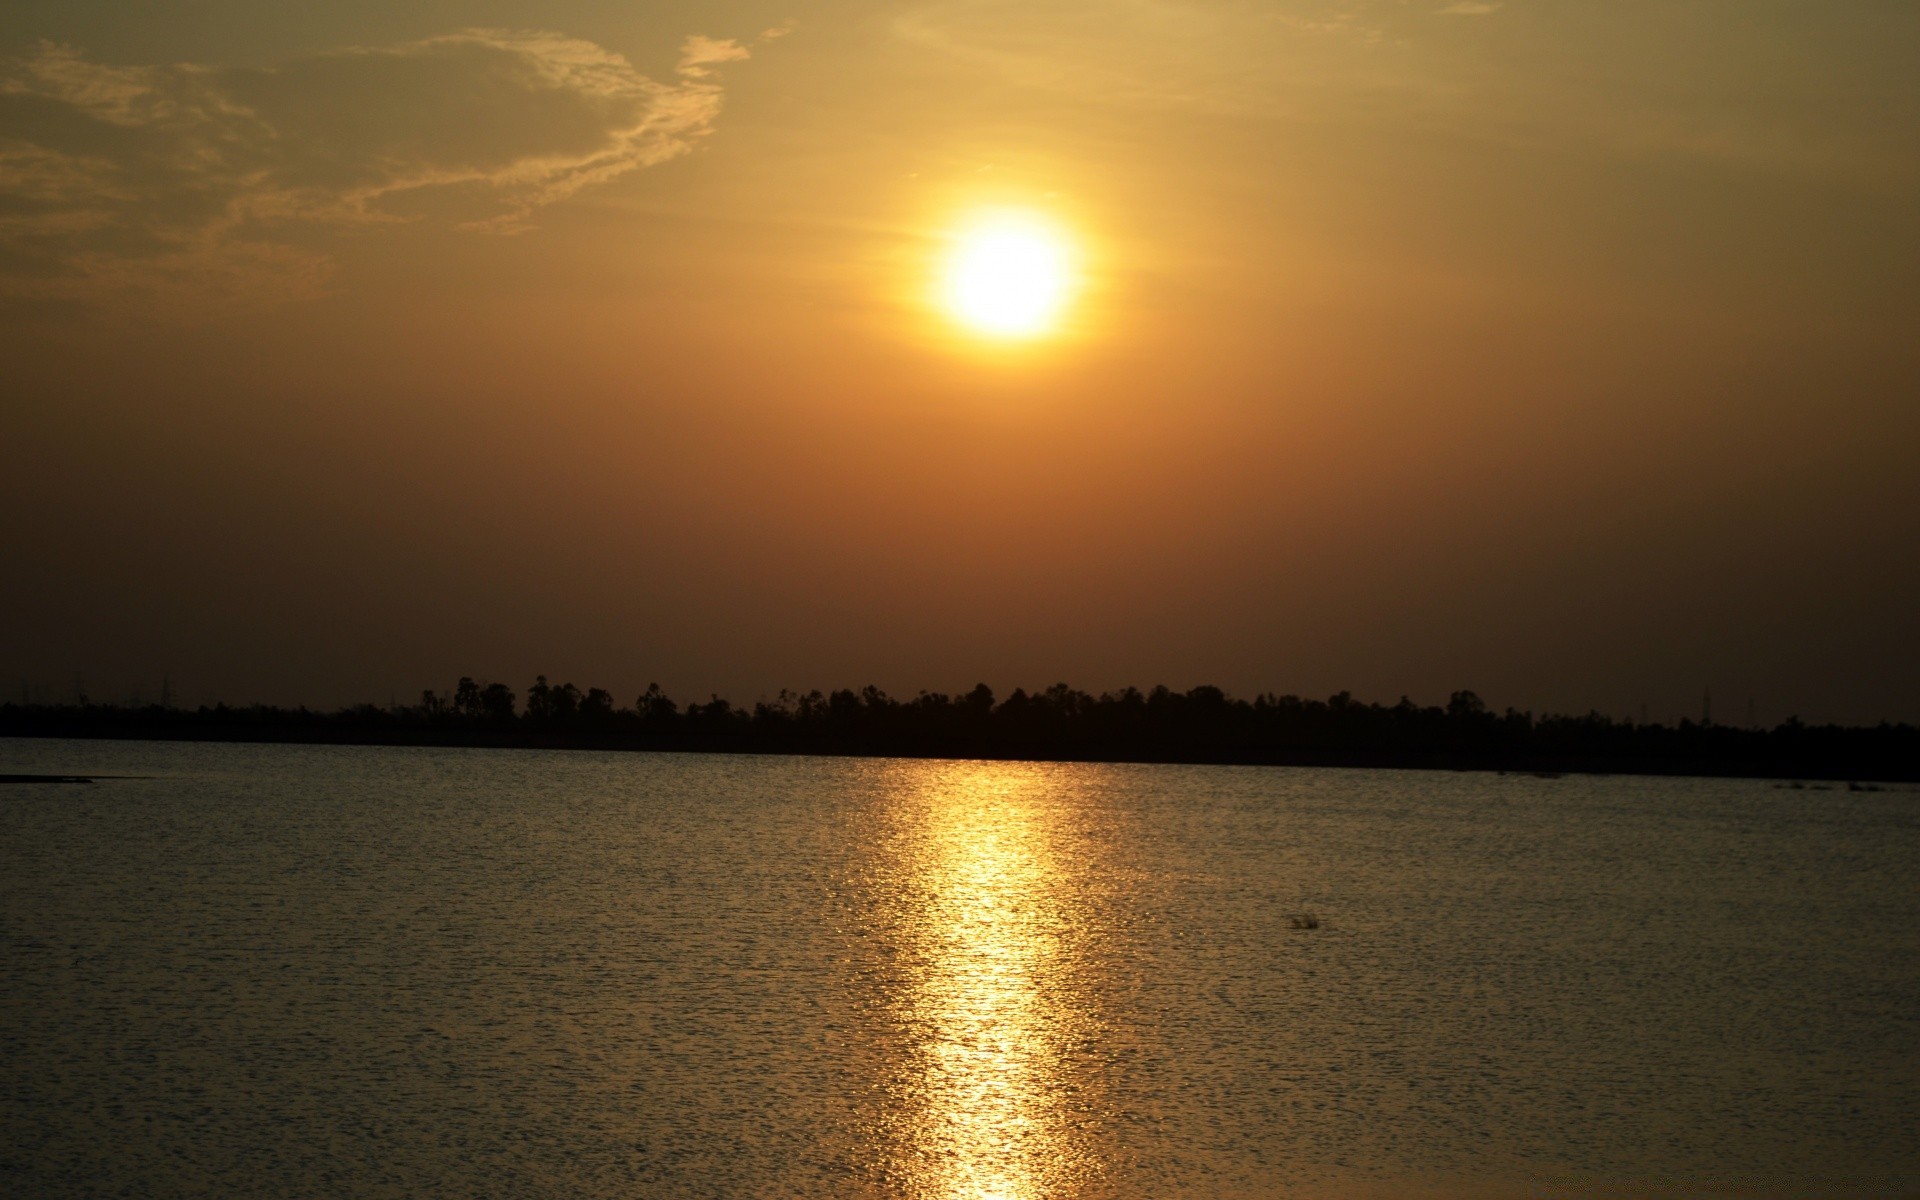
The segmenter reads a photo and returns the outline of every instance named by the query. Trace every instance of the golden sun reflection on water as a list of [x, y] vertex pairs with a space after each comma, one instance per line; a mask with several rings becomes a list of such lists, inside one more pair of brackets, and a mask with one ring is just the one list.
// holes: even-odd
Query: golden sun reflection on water
[[914, 961], [902, 1014], [918, 1039], [907, 1150], [914, 1195], [945, 1200], [1026, 1200], [1058, 1193], [1077, 1160], [1065, 1111], [1061, 1038], [1078, 1020], [1061, 979], [1069, 920], [1061, 866], [1050, 843], [1045, 806], [1037, 802], [1045, 784], [1028, 767], [957, 763], [928, 779], [915, 817], [919, 827], [909, 839], [907, 903], [901, 914]]

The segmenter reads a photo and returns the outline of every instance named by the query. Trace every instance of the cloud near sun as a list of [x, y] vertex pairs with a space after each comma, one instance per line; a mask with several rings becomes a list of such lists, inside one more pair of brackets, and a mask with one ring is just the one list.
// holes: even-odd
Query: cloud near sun
[[684, 41], [673, 81], [657, 82], [595, 43], [549, 33], [475, 29], [405, 44], [345, 49], [265, 68], [105, 65], [51, 42], [0, 68], [0, 289], [17, 297], [90, 301], [126, 296], [274, 299], [321, 290], [331, 270], [324, 237], [345, 228], [423, 220], [506, 233], [526, 227], [535, 211], [597, 183], [683, 155], [713, 128], [723, 102], [715, 67], [750, 55], [738, 42], [695, 36]]

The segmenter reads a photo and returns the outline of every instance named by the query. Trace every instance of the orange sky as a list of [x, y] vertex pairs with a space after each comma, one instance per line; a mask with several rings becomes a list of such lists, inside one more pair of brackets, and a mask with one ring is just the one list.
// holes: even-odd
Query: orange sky
[[[1497, 706], [1692, 715], [1711, 686], [1718, 718], [1920, 719], [1920, 475], [1920, 10], [1874, 3], [1275, 0], [1263, 3], [355, 4], [296, 14], [222, 0], [125, 5], [18, 0], [0, 13], [0, 444], [6, 447], [0, 685], [121, 698], [170, 672], [185, 701], [380, 702], [472, 674], [524, 686], [537, 672], [630, 695], [654, 679], [676, 694], [750, 700], [783, 687], [1191, 686], [1434, 701], [1471, 686]], [[960, 331], [927, 302], [949, 230], [981, 206], [1042, 212], [1080, 247], [1085, 279], [1058, 332], [1007, 350]]]

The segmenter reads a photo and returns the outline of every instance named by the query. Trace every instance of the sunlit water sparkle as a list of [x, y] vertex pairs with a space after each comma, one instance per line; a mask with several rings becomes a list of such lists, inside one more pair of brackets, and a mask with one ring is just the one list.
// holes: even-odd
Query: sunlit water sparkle
[[1914, 793], [1785, 792], [1759, 782], [1212, 768], [0, 741], [0, 771], [145, 775], [89, 787], [0, 789], [0, 1191], [14, 1195], [901, 1197], [905, 1200], [1430, 1195], [1879, 1195], [1920, 1190], [1920, 830]]

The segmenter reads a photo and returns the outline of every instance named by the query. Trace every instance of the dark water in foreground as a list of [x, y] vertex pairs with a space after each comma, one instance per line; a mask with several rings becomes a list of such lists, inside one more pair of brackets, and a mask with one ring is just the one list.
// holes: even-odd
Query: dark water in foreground
[[129, 773], [154, 778], [0, 791], [0, 1191], [10, 1195], [139, 1195], [1034, 1198], [1548, 1194], [1876, 1195], [1920, 1191], [1920, 794], [1791, 793], [1757, 782], [1303, 770], [0, 741], [0, 771]]

